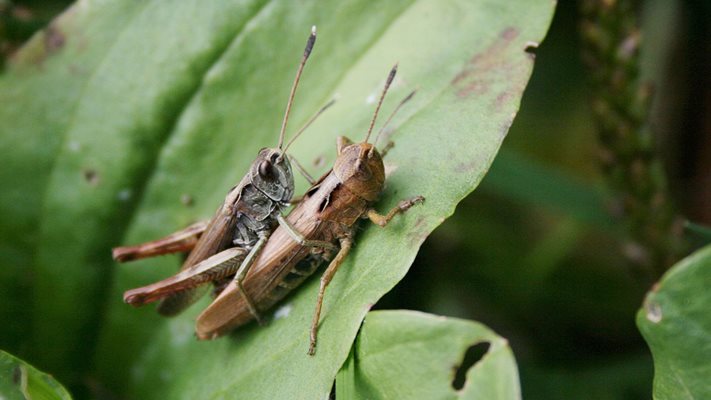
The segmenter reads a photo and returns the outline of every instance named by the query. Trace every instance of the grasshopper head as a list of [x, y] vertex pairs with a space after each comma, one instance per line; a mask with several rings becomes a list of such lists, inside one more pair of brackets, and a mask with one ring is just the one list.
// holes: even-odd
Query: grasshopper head
[[260, 152], [250, 168], [250, 175], [251, 181], [254, 186], [273, 200], [285, 203], [289, 202], [293, 196], [294, 188], [294, 180], [290, 163], [285, 153], [278, 149], [274, 148], [262, 148]]
[[373, 144], [365, 142], [354, 144], [348, 139], [344, 137], [339, 137], [338, 144], [338, 155], [332, 170], [342, 183], [354, 194], [366, 200], [371, 201], [376, 200], [383, 188], [385, 178], [383, 161], [379, 153]]

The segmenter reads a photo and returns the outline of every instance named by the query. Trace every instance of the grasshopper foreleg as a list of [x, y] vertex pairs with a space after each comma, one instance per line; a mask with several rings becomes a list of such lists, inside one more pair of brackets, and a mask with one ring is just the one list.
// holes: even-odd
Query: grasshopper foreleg
[[243, 281], [252, 265], [266, 243], [270, 233], [262, 230], [259, 234], [259, 238], [241, 264], [233, 279], [239, 291], [243, 297], [251, 314], [252, 314], [259, 325], [263, 324], [261, 317], [253, 301], [246, 291], [243, 285]]
[[386, 215], [382, 215], [372, 208], [367, 210], [365, 217], [374, 223], [382, 227], [386, 226], [394, 216], [407, 210], [416, 204], [424, 202], [424, 197], [420, 196], [417, 196], [410, 199], [403, 200], [399, 202], [397, 206], [391, 209]]
[[322, 276], [320, 282], [320, 286], [317, 299], [316, 306], [312, 321], [310, 332], [310, 344], [308, 354], [312, 356], [315, 354], [315, 350], [317, 339], [317, 332], [325, 291], [333, 277], [352, 247], [353, 242], [352, 237], [349, 235], [340, 240], [340, 249]]
[[287, 232], [292, 239], [300, 245], [306, 247], [318, 247], [334, 251], [339, 249], [338, 247], [332, 243], [327, 241], [315, 240], [311, 240], [305, 239], [303, 235], [290, 224], [280, 213], [277, 217], [279, 223]]

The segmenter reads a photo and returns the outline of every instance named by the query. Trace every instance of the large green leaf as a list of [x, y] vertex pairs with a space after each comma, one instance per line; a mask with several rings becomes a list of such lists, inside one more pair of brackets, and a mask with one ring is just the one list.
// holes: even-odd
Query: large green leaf
[[[117, 393], [130, 398], [170, 397], [175, 398], [218, 397], [238, 392], [245, 398], [324, 398], [368, 308], [403, 277], [423, 240], [482, 179], [509, 128], [534, 62], [525, 50], [541, 41], [552, 16], [553, 1], [433, 0], [306, 2], [242, 0], [207, 2], [194, 0], [171, 3], [156, 1], [79, 2], [24, 47], [0, 80], [0, 153], [5, 163], [0, 175], [6, 186], [0, 194], [3, 246], [8, 266], [2, 269], [2, 322], [22, 321], [1, 339], [13, 349], [30, 344], [30, 360], [74, 383], [90, 372]], [[383, 229], [368, 226], [358, 235], [356, 247], [331, 285], [326, 298], [317, 357], [306, 357], [308, 326], [315, 298], [316, 280], [312, 280], [286, 301], [282, 314], [265, 328], [247, 327], [218, 342], [196, 342], [192, 336], [196, 307], [177, 319], [162, 320], [151, 309], [135, 310], [120, 302], [123, 290], [169, 275], [178, 263], [173, 257], [118, 267], [110, 261], [110, 246], [148, 240], [210, 215], [230, 187], [238, 180], [261, 146], [274, 145], [290, 84], [311, 24], [318, 25], [319, 37], [303, 78], [291, 121], [291, 133], [332, 96], [340, 99], [293, 147], [293, 152], [317, 176], [334, 160], [336, 135], [345, 134], [362, 139], [387, 70], [399, 61], [399, 74], [384, 106], [384, 116], [414, 87], [419, 93], [393, 121], [395, 147], [387, 158], [389, 180], [378, 209], [386, 210], [402, 198], [420, 194], [428, 200]]]
[[72, 398], [67, 391], [51, 376], [38, 370], [32, 366], [17, 358], [1, 350], [0, 351], [0, 398], [4, 400], [26, 399], [37, 400], [68, 400]]
[[637, 316], [637, 324], [652, 352], [655, 367], [654, 388], [654, 398], [659, 400], [674, 399], [711, 399], [711, 328], [711, 314], [708, 309], [711, 302], [711, 293], [708, 288], [711, 283], [711, 246], [707, 246], [678, 263], [670, 270], [647, 296]]
[[[500, 400], [521, 398], [518, 376], [515, 360], [507, 341], [479, 323], [458, 319], [441, 317], [410, 311], [375, 311], [367, 315], [350, 355], [337, 377], [336, 384], [336, 395], [339, 400], [356, 399], [481, 399]], [[479, 361], [466, 371], [466, 381], [453, 385], [457, 368], [461, 368], [467, 348], [488, 343], [488, 349]]]

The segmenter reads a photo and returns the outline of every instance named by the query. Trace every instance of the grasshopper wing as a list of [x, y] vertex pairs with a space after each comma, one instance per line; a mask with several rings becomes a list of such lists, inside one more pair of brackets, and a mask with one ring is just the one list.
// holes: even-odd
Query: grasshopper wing
[[126, 291], [124, 295], [124, 301], [134, 306], [139, 306], [171, 296], [183, 293], [202, 285], [225, 277], [234, 274], [248, 252], [241, 248], [230, 248], [208, 258], [188, 269], [180, 272], [173, 276], [150, 285]]

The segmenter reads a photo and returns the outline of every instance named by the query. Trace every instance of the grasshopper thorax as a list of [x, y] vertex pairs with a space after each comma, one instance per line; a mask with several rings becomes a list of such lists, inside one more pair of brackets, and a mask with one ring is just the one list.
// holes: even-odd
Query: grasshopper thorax
[[372, 201], [376, 200], [383, 188], [385, 176], [383, 162], [381, 156], [373, 144], [365, 142], [353, 144], [345, 137], [339, 138], [338, 155], [333, 168], [334, 173], [348, 190], [354, 194], [368, 201]]
[[281, 150], [273, 148], [262, 148], [250, 169], [250, 179], [253, 185], [272, 200], [283, 203], [288, 203], [293, 196], [294, 188], [294, 181], [291, 166], [287, 156]]

